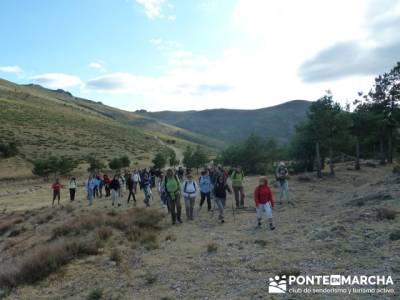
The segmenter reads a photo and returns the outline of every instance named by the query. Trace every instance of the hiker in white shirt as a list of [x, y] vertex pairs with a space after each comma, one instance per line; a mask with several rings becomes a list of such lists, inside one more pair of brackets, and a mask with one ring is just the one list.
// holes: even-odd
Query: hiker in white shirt
[[190, 174], [188, 174], [186, 179], [182, 185], [182, 193], [185, 201], [186, 215], [188, 220], [193, 220], [193, 213], [195, 204], [195, 200], [199, 189], [197, 183], [193, 180], [193, 176]]

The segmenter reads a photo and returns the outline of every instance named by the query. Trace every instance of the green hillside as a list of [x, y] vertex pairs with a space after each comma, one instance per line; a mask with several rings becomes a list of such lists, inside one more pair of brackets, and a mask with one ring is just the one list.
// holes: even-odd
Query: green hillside
[[308, 108], [311, 102], [302, 100], [295, 100], [271, 107], [253, 110], [214, 109], [199, 111], [194, 111], [176, 112], [172, 111], [152, 112], [138, 111], [142, 116], [146, 116], [162, 122], [167, 123], [194, 133], [208, 136], [225, 144], [234, 143], [243, 140], [248, 137], [251, 133], [255, 133], [261, 136], [274, 138], [281, 143], [287, 143], [290, 139], [294, 132], [294, 126], [304, 120]]
[[171, 129], [157, 130], [163, 127], [161, 123], [158, 128], [154, 128], [158, 132], [151, 132], [144, 128], [139, 128], [130, 124], [144, 118], [133, 113], [123, 111], [92, 101], [74, 97], [69, 93], [62, 90], [49, 90], [37, 85], [19, 85], [0, 79], [0, 131], [1, 143], [6, 143], [14, 140], [18, 142], [21, 156], [29, 160], [47, 157], [51, 155], [67, 155], [78, 159], [90, 154], [105, 160], [118, 156], [127, 154], [136, 164], [148, 164], [156, 152], [165, 147], [160, 140], [175, 140], [175, 145], [182, 148], [188, 143], [180, 139], [176, 139], [168, 135]]

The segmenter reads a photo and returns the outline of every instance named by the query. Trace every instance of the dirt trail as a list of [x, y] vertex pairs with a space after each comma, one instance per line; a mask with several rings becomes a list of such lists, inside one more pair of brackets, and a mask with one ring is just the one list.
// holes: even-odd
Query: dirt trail
[[174, 151], [176, 155], [176, 159], [180, 162], [180, 165], [182, 165], [183, 158], [184, 158], [182, 150], [170, 144], [167, 144], [160, 139], [161, 138], [155, 137], [159, 140], [160, 144], [169, 148]]
[[[391, 232], [399, 228], [399, 219], [380, 221], [376, 220], [376, 207], [390, 207], [400, 210], [400, 180], [392, 180], [389, 168], [365, 168], [359, 172], [338, 168], [337, 177], [303, 182], [294, 177], [289, 181], [295, 207], [277, 204], [273, 214], [277, 228], [271, 232], [265, 224], [261, 229], [256, 228], [255, 212], [237, 211], [234, 218], [231, 207], [232, 195], [228, 200], [225, 213], [226, 224], [220, 224], [217, 220], [217, 214], [208, 213], [204, 206], [202, 211], [197, 211], [197, 199], [195, 220], [191, 222], [184, 220], [182, 225], [171, 226], [169, 217], [165, 219], [159, 240], [159, 249], [148, 251], [130, 250], [128, 241], [122, 239], [114, 241], [126, 250], [123, 267], [108, 265], [108, 257], [99, 256], [75, 261], [36, 286], [19, 287], [8, 299], [52, 299], [56, 297], [71, 299], [82, 299], [100, 282], [107, 299], [269, 299], [267, 284], [268, 278], [280, 273], [309, 275], [332, 274], [355, 275], [369, 274], [392, 275], [399, 293], [400, 251], [400, 241], [390, 241], [388, 237]], [[362, 295], [335, 295], [320, 296], [282, 295], [278, 299], [395, 299], [396, 295]], [[246, 206], [253, 207], [252, 193], [258, 178], [251, 177], [246, 179]], [[215, 253], [208, 253], [207, 246], [213, 242], [218, 248]], [[96, 207], [104, 207], [104, 202], [100, 202]], [[275, 199], [279, 195], [274, 187]], [[84, 209], [85, 203], [77, 202]], [[358, 201], [364, 201], [363, 205], [357, 205]], [[370, 197], [380, 193], [384, 196]], [[160, 207], [158, 201], [152, 205]]]

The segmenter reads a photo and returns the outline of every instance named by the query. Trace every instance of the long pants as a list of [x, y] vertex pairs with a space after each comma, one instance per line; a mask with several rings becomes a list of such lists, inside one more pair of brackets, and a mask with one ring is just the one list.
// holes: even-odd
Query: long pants
[[109, 185], [105, 185], [105, 191], [106, 193], [105, 197], [109, 197], [110, 195], [110, 190]]
[[181, 205], [180, 196], [177, 192], [172, 199], [171, 195], [168, 195], [168, 206], [171, 213], [172, 222], [174, 223], [177, 221], [175, 220], [181, 221]]
[[129, 189], [129, 193], [127, 201], [129, 203], [130, 201], [131, 195], [133, 200], [136, 204], [136, 199], [135, 194], [133, 190], [134, 189]]
[[211, 210], [211, 194], [210, 192], [206, 193], [201, 192], [201, 197], [200, 206], [201, 208], [207, 198], [207, 204], [208, 210]]
[[93, 189], [88, 189], [87, 194], [87, 199], [89, 202], [91, 204], [93, 200]]
[[151, 195], [151, 190], [150, 186], [145, 186], [143, 187], [144, 197], [144, 202], [147, 208], [148, 207], [150, 206], [149, 202], [152, 194]]
[[70, 201], [74, 201], [75, 199], [76, 190], [75, 188], [71, 188], [70, 190], [69, 188], [70, 196]]
[[136, 194], [137, 190], [138, 182], [134, 182], [134, 191]]
[[113, 206], [117, 204], [117, 202], [119, 206], [120, 205], [120, 201], [119, 192], [118, 190], [111, 189], [111, 194], [112, 204]]
[[103, 188], [103, 186], [99, 186], [98, 190], [99, 192], [99, 197], [102, 198], [103, 194], [103, 190], [102, 192]]
[[195, 202], [195, 197], [185, 197], [184, 200], [185, 200], [186, 216], [188, 220], [193, 220], [194, 217], [193, 214]]
[[288, 181], [286, 180], [282, 181], [279, 181], [280, 197], [279, 196], [281, 203], [283, 198], [285, 195], [288, 202], [290, 201], [289, 193], [289, 190]]
[[224, 210], [225, 206], [226, 198], [222, 198], [214, 197], [214, 200], [218, 208], [219, 215], [218, 218], [219, 220], [223, 220], [224, 218]]
[[236, 205], [237, 208], [242, 207], [244, 207], [244, 197], [245, 199], [244, 190], [242, 186], [240, 187], [233, 187], [234, 194]]

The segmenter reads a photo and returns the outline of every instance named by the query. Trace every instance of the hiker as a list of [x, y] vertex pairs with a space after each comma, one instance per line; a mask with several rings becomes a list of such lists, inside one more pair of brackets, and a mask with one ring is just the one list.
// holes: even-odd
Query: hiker
[[115, 175], [113, 179], [110, 184], [111, 197], [112, 201], [112, 206], [114, 206], [118, 204], [118, 207], [121, 206], [119, 194], [119, 191], [121, 188], [119, 177], [120, 177], [119, 175]]
[[75, 200], [75, 197], [77, 185], [76, 179], [75, 177], [71, 177], [69, 180], [68, 186], [70, 194], [70, 200], [71, 202]]
[[106, 193], [105, 197], [109, 197], [110, 195], [110, 188], [109, 186], [111, 182], [110, 177], [109, 179], [108, 175], [104, 174], [103, 177], [103, 181], [105, 189], [105, 193]]
[[89, 201], [89, 205], [92, 205], [93, 197], [94, 193], [94, 189], [96, 182], [95, 184], [94, 175], [93, 177], [90, 175], [85, 185], [85, 187], [87, 194], [87, 200]]
[[93, 192], [93, 198], [98, 198], [99, 196], [99, 189], [100, 181], [99, 181], [97, 176], [93, 176], [94, 185]]
[[125, 185], [125, 178], [120, 174], [118, 175], [119, 185], [120, 183], [119, 187], [118, 192], [119, 197], [123, 197], [123, 188]]
[[205, 170], [201, 172], [201, 176], [199, 178], [199, 187], [200, 191], [201, 199], [199, 207], [199, 210], [201, 210], [202, 206], [207, 198], [207, 205], [208, 211], [211, 211], [211, 190], [212, 188], [211, 179], [209, 175], [207, 170]]
[[284, 162], [280, 162], [276, 170], [276, 180], [278, 181], [279, 185], [280, 194], [279, 199], [281, 205], [282, 203], [283, 197], [286, 196], [286, 199], [290, 205], [291, 203], [289, 195], [289, 190], [288, 181], [289, 173], [287, 168]]
[[60, 203], [60, 192], [61, 188], [63, 188], [62, 184], [60, 183], [58, 178], [57, 177], [55, 181], [52, 185], [53, 195], [52, 205], [54, 208], [54, 202], [57, 197], [58, 200], [58, 206]]
[[163, 182], [165, 178], [164, 174], [161, 171], [157, 180], [157, 190], [160, 197], [160, 201], [163, 208], [167, 207], [169, 213], [169, 208], [167, 202], [167, 196]]
[[129, 173], [127, 170], [125, 170], [123, 178], [124, 178], [125, 186], [126, 190], [129, 191], [128, 180], [129, 180], [131, 175]]
[[233, 170], [231, 177], [232, 184], [232, 188], [234, 192], [234, 195], [236, 204], [236, 208], [244, 208], [244, 199], [245, 197], [243, 185], [244, 178], [244, 174], [242, 169], [240, 165], [237, 168]]
[[197, 183], [193, 180], [193, 177], [191, 173], [187, 174], [187, 179], [184, 181], [183, 186], [183, 195], [185, 203], [186, 212], [187, 220], [193, 220], [194, 218], [193, 212], [195, 203], [195, 201], [198, 189]]
[[180, 223], [182, 223], [181, 217], [181, 213], [180, 190], [180, 184], [179, 177], [173, 173], [172, 169], [168, 169], [163, 184], [164, 188], [167, 193], [168, 206], [170, 211], [172, 220], [172, 224], [176, 224], [176, 221]]
[[222, 224], [223, 222], [224, 224], [224, 211], [227, 195], [227, 191], [231, 194], [232, 192], [225, 180], [224, 176], [220, 176], [217, 180], [213, 188], [214, 200], [218, 208], [219, 214], [218, 218]]
[[184, 177], [184, 169], [181, 167], [179, 167], [177, 173], [179, 180], [182, 181]]
[[133, 175], [130, 175], [127, 181], [127, 186], [129, 193], [127, 201], [128, 205], [131, 197], [131, 195], [134, 202], [135, 207], [136, 205], [136, 199], [134, 190], [134, 186]]
[[266, 177], [264, 177], [259, 179], [259, 186], [255, 189], [254, 196], [255, 203], [256, 207], [256, 212], [258, 223], [258, 227], [261, 227], [262, 215], [264, 213], [269, 222], [270, 230], [274, 230], [275, 226], [273, 225], [272, 216], [272, 209], [274, 206], [274, 202], [273, 198], [272, 193], [268, 185], [268, 181]]
[[137, 191], [137, 186], [140, 182], [140, 176], [139, 172], [135, 169], [133, 173], [134, 189], [135, 194]]
[[96, 177], [99, 184], [98, 185], [99, 198], [102, 198], [103, 196], [103, 189], [104, 183], [102, 179], [98, 174], [97, 177]]
[[150, 206], [149, 202], [152, 195], [151, 190], [151, 183], [150, 174], [145, 169], [140, 180], [141, 184], [141, 189], [143, 190], [144, 196], [144, 202], [146, 207], [148, 207]]

